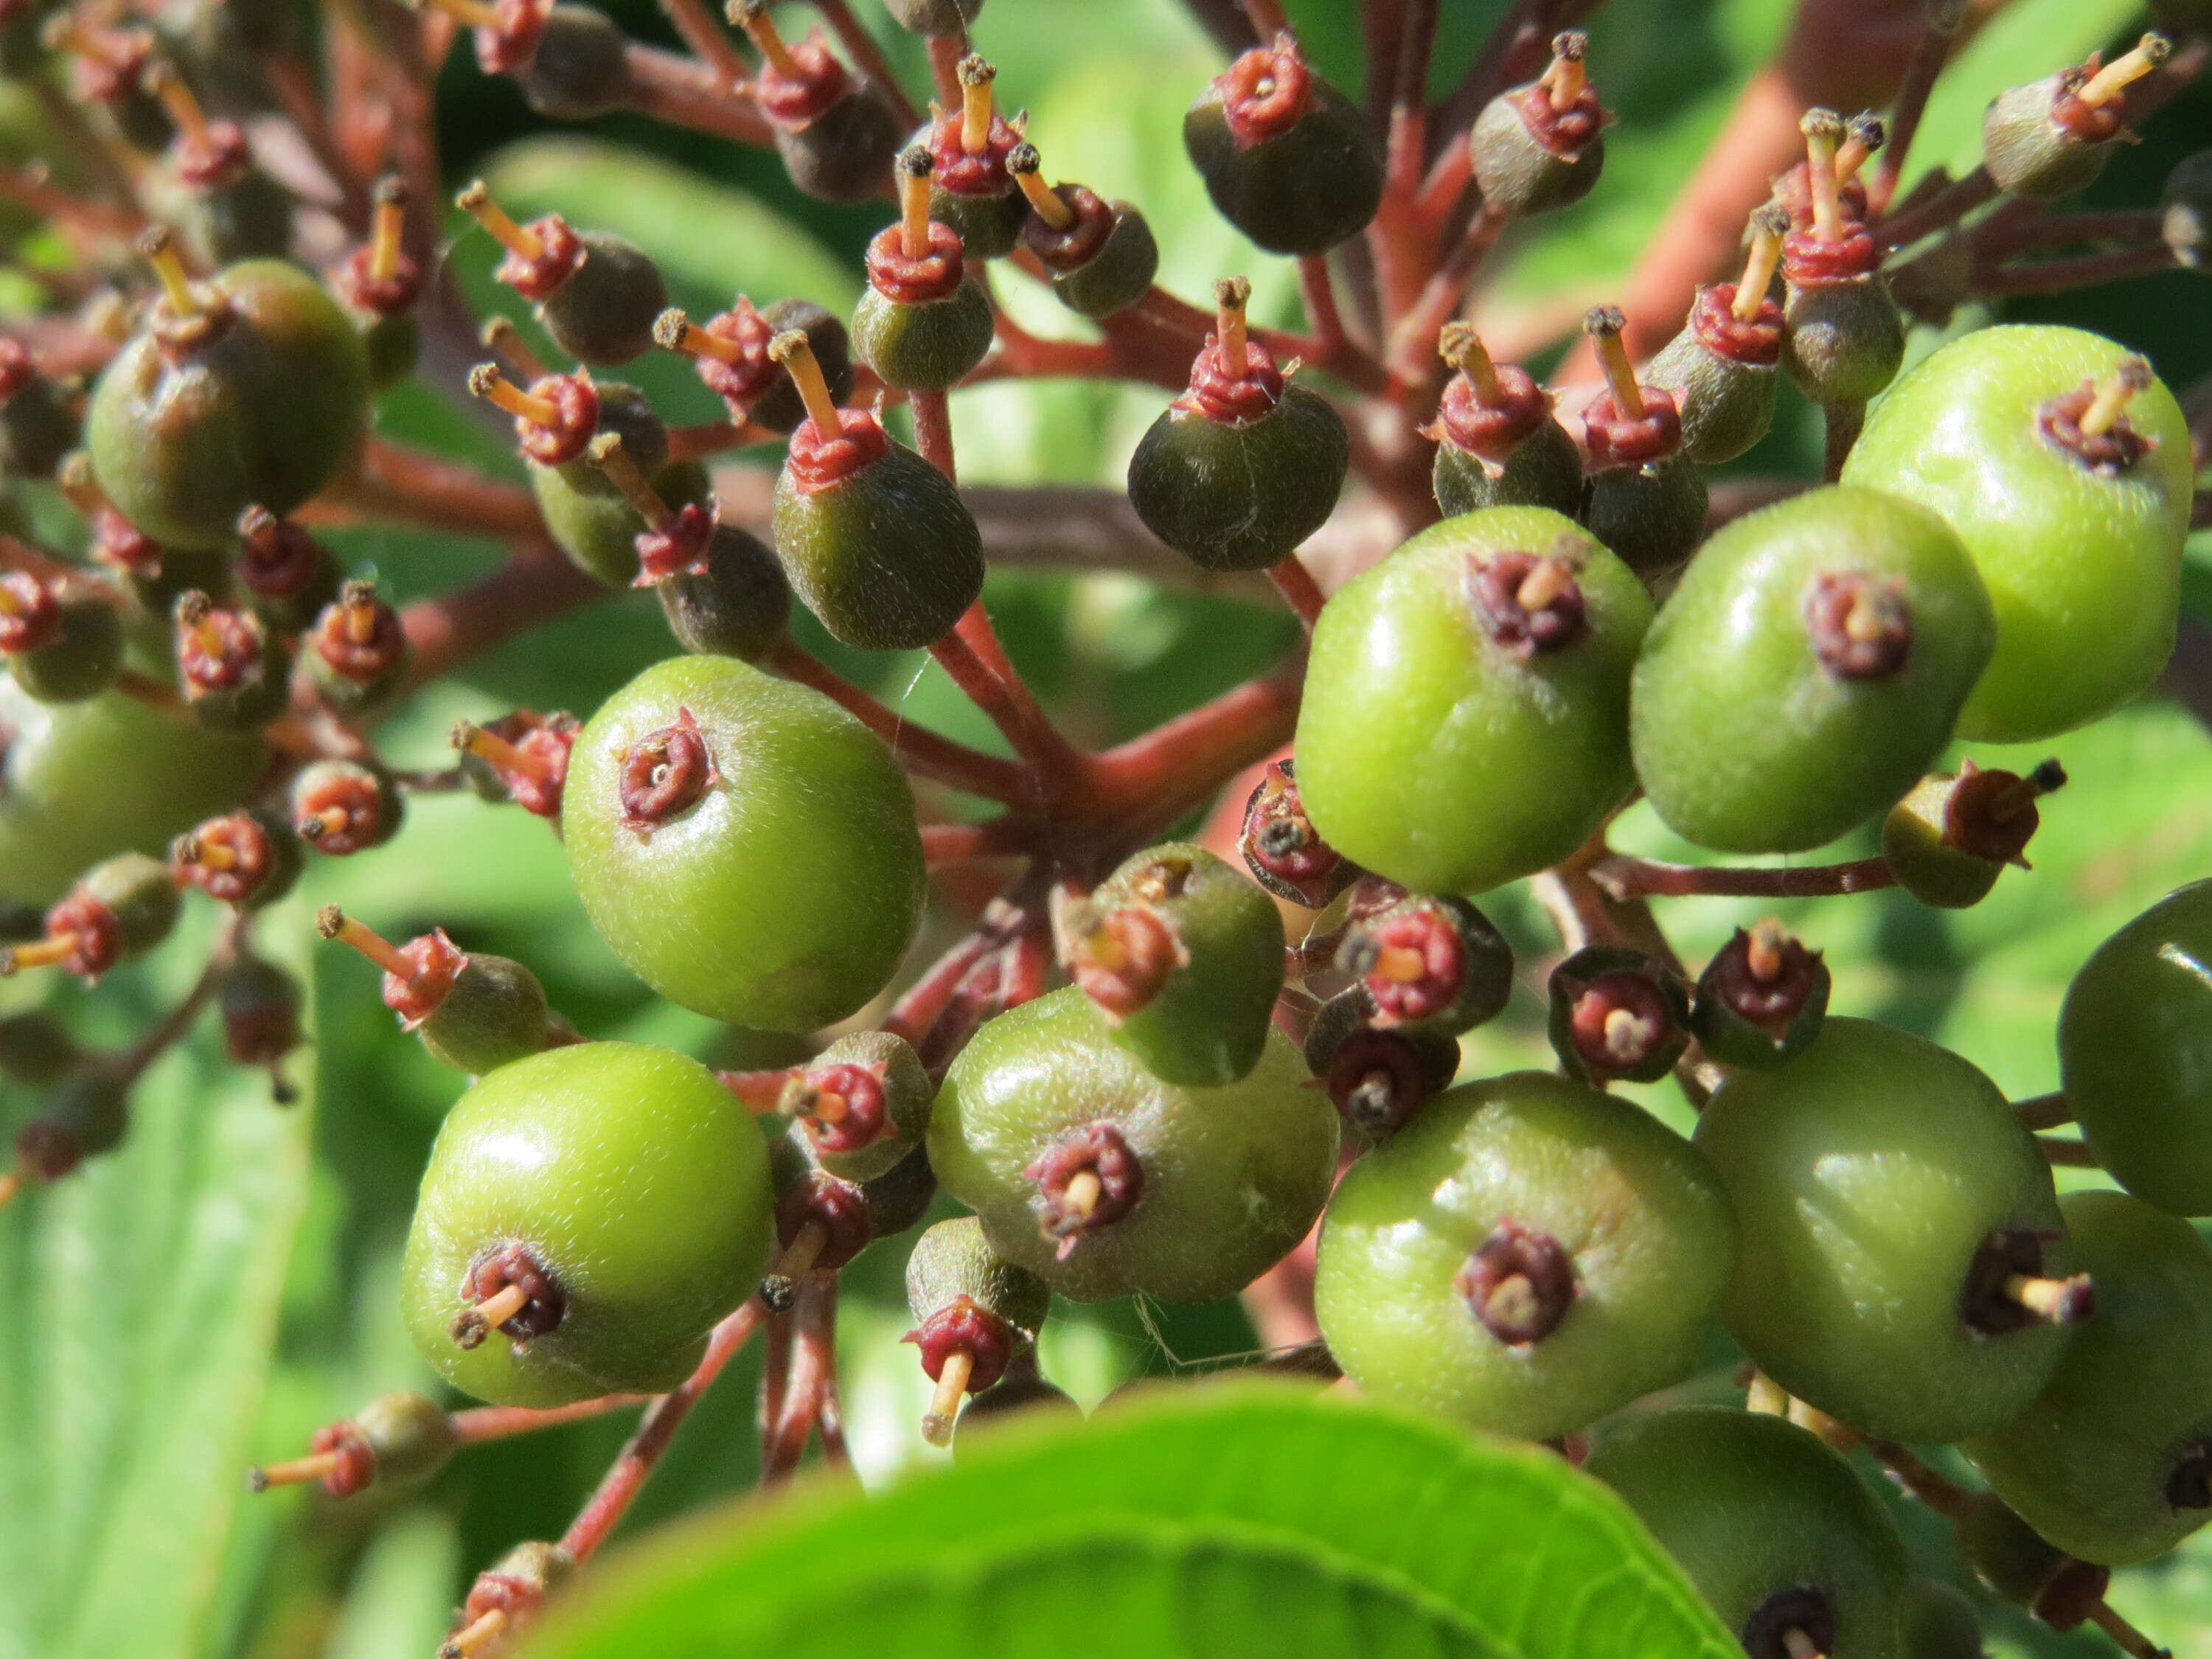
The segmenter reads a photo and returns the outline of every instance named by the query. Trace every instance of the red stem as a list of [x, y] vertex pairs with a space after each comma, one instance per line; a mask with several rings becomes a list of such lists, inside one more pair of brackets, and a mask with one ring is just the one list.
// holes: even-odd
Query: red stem
[[984, 956], [999, 948], [1003, 942], [987, 929], [980, 929], [963, 937], [904, 993], [881, 1024], [881, 1030], [917, 1043], [941, 1016], [966, 975]]
[[1492, 210], [1486, 204], [1477, 210], [1462, 237], [1437, 269], [1394, 329], [1390, 353], [1391, 362], [1407, 380], [1419, 382], [1428, 376], [1439, 331], [1456, 313], [1481, 262], [1506, 227], [1506, 216]]
[[533, 1408], [517, 1407], [482, 1407], [454, 1412], [449, 1419], [457, 1443], [463, 1445], [483, 1443], [601, 1416], [647, 1402], [655, 1396], [635, 1394], [612, 1395], [551, 1408]]
[[931, 867], [1012, 854], [1030, 850], [1042, 832], [1036, 821], [1007, 816], [973, 823], [922, 825], [921, 831], [926, 858]]
[[690, 52], [711, 67], [724, 86], [733, 88], [750, 78], [750, 68], [702, 0], [660, 0], [661, 8]]
[[898, 82], [888, 59], [872, 33], [860, 23], [846, 0], [816, 0], [816, 9], [843, 46], [847, 55], [865, 79], [872, 82], [891, 106], [902, 130], [919, 127], [922, 117]]
[[1891, 248], [1901, 247], [1923, 236], [1956, 222], [1996, 197], [1999, 189], [1985, 167], [1978, 167], [1966, 175], [1887, 220], [1878, 227], [1881, 240]]
[[1250, 680], [1091, 761], [1093, 781], [1127, 823], [1139, 830], [1168, 823], [1212, 793], [1227, 776], [1273, 754], [1292, 735], [1303, 681], [1302, 659]]
[[834, 1273], [816, 1272], [806, 1274], [798, 1285], [788, 1374], [781, 1409], [766, 1437], [760, 1480], [763, 1486], [780, 1485], [795, 1473], [805, 1447], [819, 1421], [823, 1403], [834, 1381], [836, 1364], [834, 1320], [823, 1319], [823, 1281], [834, 1284]]
[[763, 1316], [757, 1298], [750, 1299], [714, 1328], [705, 1354], [693, 1374], [674, 1390], [655, 1401], [597, 1488], [559, 1541], [561, 1546], [579, 1565], [589, 1559], [617, 1525], [647, 1481], [689, 1411], [753, 1335]]
[[1876, 857], [1831, 865], [1796, 867], [1723, 867], [1671, 864], [1624, 855], [1610, 855], [1591, 864], [1587, 873], [1611, 897], [1623, 901], [1645, 896], [1723, 896], [1787, 898], [1840, 896], [1893, 886], [1895, 878], [1885, 860]]
[[2047, 1163], [2056, 1167], [2100, 1169], [2103, 1167], [2094, 1152], [2082, 1139], [2045, 1135], [2037, 1137], [2037, 1144]]
[[982, 753], [915, 725], [787, 639], [769, 655], [766, 665], [787, 678], [816, 690], [846, 708], [890, 746], [908, 770], [966, 792], [1008, 804], [1027, 802], [1036, 796], [1035, 783], [1027, 769], [1019, 763]]
[[2068, 290], [2179, 268], [2171, 249], [2161, 242], [2148, 246], [1979, 270], [1973, 279], [1976, 292], [1993, 295], [2039, 294]]
[[333, 507], [366, 517], [396, 520], [437, 529], [502, 540], [544, 538], [544, 524], [531, 492], [525, 486], [491, 477], [473, 467], [373, 435], [367, 441], [358, 476], [328, 490], [316, 505]]
[[1948, 56], [1954, 33], [1930, 26], [1925, 28], [1909, 61], [1888, 126], [1887, 143], [1868, 188], [1869, 210], [1878, 215], [1886, 210], [1894, 196], [1901, 172], [1923, 118], [1930, 94]]
[[640, 113], [747, 145], [763, 148], [773, 144], [774, 131], [752, 101], [735, 92], [712, 65], [633, 41], [625, 50], [632, 108]]
[[1268, 568], [1266, 572], [1310, 635], [1313, 630], [1326, 599], [1309, 569], [1295, 552]]
[[549, 549], [513, 556], [491, 574], [468, 587], [406, 607], [401, 620], [413, 653], [404, 684], [410, 688], [428, 684], [457, 665], [566, 612], [607, 597], [610, 590]]
[[927, 52], [938, 103], [947, 111], [957, 111], [962, 107], [962, 89], [956, 67], [969, 49], [964, 34], [957, 36], [930, 36], [927, 40]]

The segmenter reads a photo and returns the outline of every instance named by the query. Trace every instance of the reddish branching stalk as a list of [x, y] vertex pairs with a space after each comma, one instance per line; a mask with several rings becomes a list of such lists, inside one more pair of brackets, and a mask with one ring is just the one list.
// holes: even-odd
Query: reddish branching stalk
[[1666, 863], [1624, 855], [1610, 855], [1589, 866], [1588, 876], [1613, 898], [1625, 900], [1645, 896], [1717, 896], [1788, 898], [1836, 896], [1872, 890], [1894, 885], [1894, 878], [1884, 859], [1876, 857], [1826, 866], [1767, 868], [1688, 866]]
[[629, 1394], [607, 1395], [556, 1407], [471, 1407], [453, 1413], [449, 1419], [456, 1444], [465, 1446], [491, 1442], [586, 1420], [646, 1404], [656, 1396]]
[[795, 1473], [808, 1443], [820, 1425], [824, 1408], [835, 1394], [835, 1273], [810, 1272], [799, 1283], [791, 1322], [788, 1366], [777, 1412], [769, 1424], [764, 1437], [760, 1480], [765, 1487], [786, 1482]]
[[698, 1368], [678, 1389], [655, 1401], [600, 1483], [558, 1542], [579, 1565], [587, 1561], [615, 1528], [651, 1475], [688, 1413], [749, 1341], [762, 1322], [763, 1310], [757, 1298], [749, 1300], [715, 1328]]
[[1022, 764], [975, 750], [913, 724], [863, 690], [851, 684], [795, 643], [786, 640], [771, 653], [767, 665], [786, 678], [807, 685], [834, 700], [876, 732], [915, 774], [985, 798], [1012, 805], [1032, 802], [1038, 793], [1030, 771]]

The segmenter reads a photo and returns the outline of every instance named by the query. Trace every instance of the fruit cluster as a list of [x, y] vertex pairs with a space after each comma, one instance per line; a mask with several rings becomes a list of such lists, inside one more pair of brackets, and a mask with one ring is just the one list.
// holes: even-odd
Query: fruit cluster
[[[1953, 743], [2040, 743], [2144, 692], [2176, 637], [2184, 542], [2203, 502], [2190, 419], [2149, 362], [2072, 327], [1997, 324], [1963, 332], [1902, 374], [1910, 321], [1942, 321], [1970, 298], [2058, 284], [2006, 248], [2065, 244], [2069, 196], [2203, 64], [2202, 40], [2146, 36], [1996, 99], [1982, 167], [1899, 191], [1906, 147], [1960, 9], [1937, 4], [1888, 116], [1802, 112], [1793, 164], [1757, 195], [1686, 316], [1599, 306], [1549, 387], [1459, 315], [1487, 250], [1600, 185], [1609, 119], [1577, 29], [1507, 27], [1460, 128], [1425, 137], [1425, 40], [1407, 21], [1378, 111], [1333, 86], [1267, 0], [1224, 24], [1237, 49], [1182, 130], [1212, 206], [1260, 249], [1297, 262], [1306, 332], [1261, 326], [1242, 276], [1216, 283], [1209, 311], [1165, 293], [1141, 206], [1046, 182], [1054, 137], [999, 104], [993, 64], [968, 49], [979, 0], [890, 0], [901, 27], [927, 37], [939, 100], [918, 112], [842, 4], [793, 39], [762, 0], [668, 0], [689, 57], [630, 42], [580, 4], [437, 0], [377, 48], [388, 78], [419, 75], [459, 31], [544, 114], [641, 107], [771, 145], [802, 191], [885, 205], [848, 317], [801, 297], [738, 296], [702, 320], [672, 305], [653, 254], [556, 214], [518, 219], [480, 181], [454, 197], [556, 360], [495, 317], [466, 390], [509, 419], [527, 490], [473, 474], [377, 432], [378, 397], [436, 374], [452, 308], [438, 291], [422, 147], [300, 107], [286, 16], [258, 3], [203, 7], [204, 30], [120, 21], [104, 9], [15, 8], [5, 71], [48, 98], [56, 181], [82, 128], [82, 192], [19, 179], [27, 235], [49, 230], [75, 256], [40, 273], [52, 301], [0, 343], [0, 463], [24, 508], [0, 539], [0, 891], [10, 908], [0, 975], [44, 967], [88, 982], [161, 945], [190, 902], [225, 909], [205, 975], [183, 1005], [122, 1054], [90, 1053], [48, 1013], [0, 1022], [0, 1068], [35, 1097], [15, 1129], [8, 1193], [61, 1179], [125, 1134], [137, 1074], [217, 1002], [233, 1058], [281, 1070], [299, 1038], [297, 988], [255, 952], [313, 866], [384, 848], [413, 794], [456, 787], [544, 818], [598, 936], [670, 1003], [731, 1026], [820, 1036], [785, 1069], [719, 1072], [667, 1048], [597, 1040], [551, 1008], [526, 965], [432, 931], [395, 944], [336, 905], [315, 918], [380, 972], [380, 999], [429, 1054], [472, 1080], [443, 1121], [407, 1241], [400, 1311], [447, 1382], [487, 1404], [459, 1413], [412, 1393], [374, 1401], [259, 1485], [318, 1481], [334, 1496], [427, 1479], [470, 1443], [657, 1398], [606, 1485], [559, 1543], [526, 1543], [477, 1579], [446, 1652], [504, 1643], [599, 1546], [691, 1404], [757, 1330], [771, 1351], [770, 1476], [788, 1473], [814, 1435], [842, 1455], [833, 1353], [837, 1272], [950, 1206], [904, 1250], [915, 1346], [942, 1445], [958, 1419], [1069, 1403], [1041, 1376], [1036, 1340], [1055, 1298], [1200, 1303], [1273, 1281], [1294, 1299], [1304, 1240], [1313, 1342], [1290, 1362], [1474, 1429], [1552, 1443], [1630, 1503], [1757, 1659], [1937, 1659], [1978, 1650], [1956, 1591], [1909, 1578], [1892, 1522], [1837, 1453], [1864, 1450], [1955, 1524], [1964, 1561], [1994, 1590], [2063, 1629], [2094, 1619], [2137, 1655], [2151, 1650], [2102, 1598], [2109, 1571], [2168, 1549], [2212, 1514], [2212, 881], [2148, 911], [2083, 965], [2057, 1035], [2064, 1087], [2014, 1104], [1966, 1060], [1887, 1024], [1832, 1012], [1824, 957], [1776, 921], [1742, 929], [1693, 974], [1659, 930], [1649, 900], [1682, 893], [1787, 897], [1895, 886], [1929, 906], [1971, 906], [2027, 848], [2057, 764], [1942, 769]], [[1310, 636], [1284, 667], [1100, 754], [1056, 728], [1011, 664], [981, 602], [991, 547], [957, 477], [947, 392], [991, 378], [1072, 373], [1158, 385], [1173, 395], [1129, 455], [1125, 505], [1158, 541], [1218, 577], [1266, 573]], [[531, 708], [454, 728], [452, 769], [407, 772], [379, 751], [375, 722], [412, 690], [551, 611], [652, 590], [672, 647], [588, 715]], [[477, 591], [401, 611], [316, 527], [358, 517], [512, 531], [513, 563]], [[1505, 1009], [1514, 946], [1470, 899], [1533, 878], [1560, 927], [1543, 972], [1555, 1069], [1459, 1080], [1462, 1037]], [[843, 646], [924, 651], [997, 726], [1005, 754], [914, 727], [809, 653], [793, 600]], [[1784, 382], [1821, 411], [1828, 469], [1752, 512], [1709, 476], [1766, 435]], [[1796, 854], [1879, 827], [1881, 854], [1845, 865], [1683, 866], [1613, 854], [1607, 825], [1637, 797], [1688, 842], [1724, 854]], [[2196, 262], [2208, 199], [2203, 157], [2087, 276]], [[1012, 871], [963, 938], [895, 997], [933, 876]], [[1395, 524], [1328, 597], [1303, 556], [1355, 477]], [[1692, 1376], [1723, 1329], [1748, 1360], [1747, 1406], [1620, 1413]], [[653, 351], [680, 356], [727, 419], [673, 428], [618, 370]], [[781, 450], [764, 537], [728, 517], [708, 460], [736, 448]], [[274, 111], [301, 125], [330, 198], [302, 202], [271, 176], [246, 129]], [[1015, 326], [994, 290], [1026, 280], [1084, 320], [1077, 342]], [[1698, 1110], [1680, 1135], [1615, 1086], [1674, 1079]], [[2119, 1189], [2060, 1198], [2053, 1158], [2101, 1165]], [[1912, 1447], [1958, 1448], [1984, 1485], [1968, 1490]], [[1249, 796], [1194, 821], [1234, 775], [1260, 766]]]

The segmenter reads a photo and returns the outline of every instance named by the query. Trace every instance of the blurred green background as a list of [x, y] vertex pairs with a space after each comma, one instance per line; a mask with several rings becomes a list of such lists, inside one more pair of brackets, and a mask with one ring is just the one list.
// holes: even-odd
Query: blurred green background
[[[262, 1079], [223, 1070], [211, 1028], [150, 1074], [125, 1148], [0, 1214], [0, 1659], [427, 1659], [469, 1577], [515, 1539], [557, 1534], [629, 1427], [622, 1418], [469, 1452], [425, 1493], [333, 1504], [297, 1490], [247, 1501], [244, 1468], [300, 1451], [312, 1431], [385, 1389], [428, 1382], [401, 1334], [392, 1297], [396, 1256], [428, 1145], [460, 1083], [394, 1030], [365, 963], [309, 945], [312, 908], [335, 900], [394, 937], [441, 924], [465, 944], [522, 957], [586, 1033], [670, 1042], [722, 1063], [781, 1063], [787, 1053], [652, 1000], [586, 927], [544, 824], [462, 795], [420, 799], [399, 842], [362, 859], [324, 861], [260, 932], [266, 948], [312, 977], [315, 1050], [293, 1059], [299, 1103], [274, 1107]], [[1893, 893], [1784, 908], [1836, 969], [1835, 1007], [1893, 1021], [1955, 1046], [2021, 1096], [2055, 1085], [2052, 1024], [2066, 980], [2098, 939], [2170, 888], [2212, 871], [2212, 744], [2186, 713], [2154, 699], [2053, 746], [2075, 781], [2046, 812], [2033, 875], [2010, 874], [1978, 910], [1936, 914]], [[449, 179], [481, 170], [517, 213], [552, 210], [633, 236], [664, 262], [679, 303], [712, 312], [738, 291], [849, 304], [876, 209], [830, 209], [796, 195], [770, 158], [625, 116], [554, 131], [460, 51], [439, 87]], [[1179, 114], [1220, 59], [1176, 0], [994, 0], [975, 32], [1054, 173], [1142, 203], [1161, 235], [1168, 285], [1189, 295], [1226, 270], [1249, 270], [1272, 320], [1296, 316], [1291, 275], [1212, 217], [1179, 146]], [[1500, 255], [1501, 299], [1614, 284], [1788, 18], [1788, 0], [1613, 0], [1593, 23], [1593, 71], [1620, 120], [1595, 195]], [[1296, 632], [1278, 611], [1101, 573], [994, 575], [989, 599], [1015, 659], [1086, 741], [1123, 738], [1279, 659]], [[441, 765], [449, 723], [524, 705], [582, 712], [670, 645], [651, 600], [623, 595], [476, 661], [399, 712], [380, 740], [396, 765]], [[1113, 483], [1162, 393], [1095, 385], [995, 386], [954, 402], [963, 476], [971, 481]], [[2132, 31], [2127, 0], [2018, 0], [1946, 77], [1915, 159], [1971, 164], [1987, 97]], [[898, 1244], [877, 1248], [849, 1272], [842, 1324], [848, 1407], [858, 1459], [872, 1476], [922, 1453], [912, 1429], [927, 1386], [906, 1348]], [[1253, 1346], [1238, 1309], [1063, 1308], [1043, 1343], [1046, 1370], [1087, 1405], [1132, 1375], [1178, 1372]], [[2212, 372], [2212, 326], [2196, 277], [2170, 274], [2008, 312], [2096, 327], [2150, 355], [2178, 390]], [[633, 1530], [752, 1480], [751, 1370], [744, 1366], [697, 1413], [629, 1523]], [[122, 1042], [190, 979], [202, 931], [100, 988], [0, 986], [0, 1009], [49, 995], [92, 1036]], [[2112, 1600], [2179, 1652], [2212, 1650], [2212, 1542], [2118, 1577]], [[463, 584], [499, 561], [497, 546], [400, 532], [349, 531], [337, 539], [405, 599]], [[925, 659], [859, 658], [809, 629], [805, 642], [919, 720], [983, 744], [994, 736]], [[1553, 941], [1518, 890], [1496, 896], [1495, 912], [1527, 953], [1515, 1007], [1468, 1045], [1474, 1068], [1541, 1062], [1539, 965]], [[2085, 204], [2147, 204], [2172, 163], [2212, 133], [2212, 102], [2201, 89], [2164, 112]], [[386, 399], [383, 430], [514, 471], [495, 428], [434, 391], [410, 386]], [[1353, 0], [1291, 4], [1311, 55], [1346, 85], [1360, 78]], [[1818, 466], [1817, 419], [1799, 404], [1736, 471], [1806, 476]], [[1684, 955], [1698, 961], [1755, 908], [1716, 901], [1662, 901]], [[1467, 62], [1504, 0], [1449, 0], [1437, 57], [1440, 90]], [[678, 362], [637, 369], [672, 422], [720, 413]], [[1998, 1650], [2051, 1655], [2110, 1651], [2099, 1636], [2057, 1638], [1992, 1607]], [[456, 218], [452, 259], [472, 298], [495, 306], [489, 243]], [[1618, 836], [1632, 850], [1684, 855], [1640, 809]], [[1905, 1515], [1929, 1568], [1956, 1576], [1942, 1528]], [[651, 0], [612, 8], [640, 39], [669, 39]], [[918, 43], [884, 27], [911, 88], [927, 84]], [[1024, 325], [1066, 331], [1051, 302], [1014, 294]], [[2212, 617], [2212, 569], [2194, 566], [2190, 601]], [[1717, 1349], [1704, 1390], [1721, 1395], [1732, 1356]], [[2024, 767], [2044, 755], [1976, 750], [1979, 761]], [[1662, 1088], [1644, 1094], [1677, 1122], [1680, 1099]]]

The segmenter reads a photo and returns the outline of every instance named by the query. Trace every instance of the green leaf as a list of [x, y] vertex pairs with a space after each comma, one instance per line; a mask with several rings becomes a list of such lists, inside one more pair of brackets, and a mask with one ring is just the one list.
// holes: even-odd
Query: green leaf
[[[121, 1146], [51, 1187], [25, 1194], [0, 1217], [0, 1656], [18, 1659], [179, 1659], [198, 1653], [235, 1507], [243, 1497], [247, 1442], [269, 1371], [286, 1264], [307, 1191], [310, 1103], [273, 1104], [266, 1074], [227, 1065], [211, 1012], [187, 1043], [158, 1060], [133, 1093], [131, 1126]], [[204, 958], [181, 940], [150, 966], [158, 996], [129, 972], [102, 988], [102, 1002], [121, 1002], [139, 990], [141, 1030], [182, 990]], [[307, 918], [296, 901], [268, 918], [269, 951], [296, 973]]]
[[1291, 1387], [1230, 1383], [1129, 1403], [1089, 1424], [1009, 1426], [975, 1438], [949, 1469], [913, 1476], [878, 1499], [822, 1483], [772, 1508], [747, 1504], [685, 1527], [614, 1565], [546, 1627], [532, 1659], [611, 1659], [643, 1653], [773, 1653], [786, 1659], [882, 1650], [915, 1659], [988, 1651], [1004, 1656], [1299, 1655], [1301, 1659], [1392, 1659], [1400, 1655], [1498, 1656], [1498, 1659], [1720, 1659], [1741, 1650], [1622, 1504], [1549, 1452], [1468, 1435], [1361, 1402], [1316, 1398]]
[[434, 1653], [450, 1629], [460, 1552], [453, 1522], [435, 1510], [420, 1506], [406, 1512], [377, 1534], [359, 1565], [330, 1639], [323, 1650], [324, 1659], [423, 1659]]

